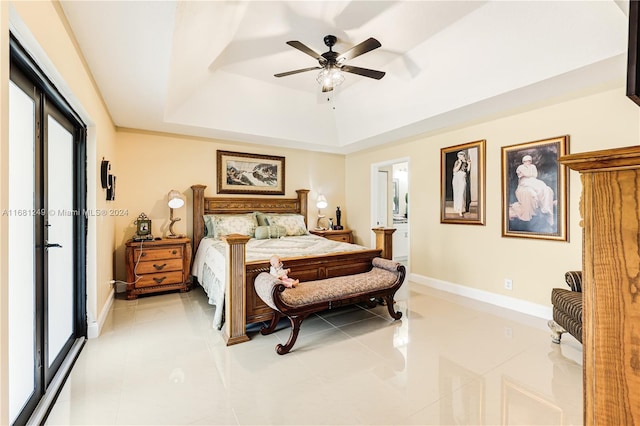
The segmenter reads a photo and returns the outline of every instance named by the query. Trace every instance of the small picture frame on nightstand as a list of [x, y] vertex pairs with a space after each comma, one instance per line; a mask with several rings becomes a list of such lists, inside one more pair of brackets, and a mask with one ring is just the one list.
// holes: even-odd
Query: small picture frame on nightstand
[[135, 222], [136, 226], [136, 234], [134, 237], [135, 240], [152, 240], [153, 238], [151, 231], [151, 220], [143, 213], [141, 213]]

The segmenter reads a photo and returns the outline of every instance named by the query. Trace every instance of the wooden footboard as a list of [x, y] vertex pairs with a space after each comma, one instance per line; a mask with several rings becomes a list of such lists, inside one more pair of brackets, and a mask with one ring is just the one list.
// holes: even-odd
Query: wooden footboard
[[[241, 235], [228, 235], [223, 238], [227, 244], [227, 280], [225, 292], [225, 321], [223, 329], [226, 344], [231, 345], [247, 341], [246, 325], [272, 319], [273, 311], [257, 295], [254, 288], [254, 279], [261, 272], [269, 272], [269, 261], [246, 262], [245, 251], [249, 237]], [[392, 235], [395, 228], [373, 228], [376, 235], [376, 249], [285, 259], [286, 267], [291, 269], [290, 275], [303, 282], [332, 277], [357, 274], [371, 270], [373, 257], [392, 259]], [[204, 185], [193, 185], [193, 243], [195, 252], [204, 234], [204, 226], [203, 215], [208, 214], [224, 214], [254, 212], [252, 211], [301, 214], [307, 221], [307, 198], [308, 190], [297, 190], [298, 197], [294, 199], [278, 198], [232, 198], [228, 197], [204, 198]]]

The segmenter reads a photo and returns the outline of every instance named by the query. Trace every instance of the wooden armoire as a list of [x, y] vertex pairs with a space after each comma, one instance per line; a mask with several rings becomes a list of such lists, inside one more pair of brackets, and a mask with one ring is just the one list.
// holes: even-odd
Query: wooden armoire
[[580, 173], [583, 187], [580, 205], [583, 233], [583, 300], [584, 424], [589, 425], [640, 425], [640, 146], [566, 155], [560, 159], [561, 163]]

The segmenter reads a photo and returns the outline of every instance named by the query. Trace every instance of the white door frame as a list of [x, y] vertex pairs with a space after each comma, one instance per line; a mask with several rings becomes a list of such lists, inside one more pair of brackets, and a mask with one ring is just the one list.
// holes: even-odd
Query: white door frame
[[[370, 227], [374, 227], [379, 226], [376, 224], [377, 218], [378, 194], [379, 194], [378, 187], [378, 181], [377, 176], [378, 170], [382, 167], [389, 166], [398, 163], [407, 163], [408, 168], [407, 187], [408, 194], [410, 191], [410, 157], [402, 157], [393, 159], [371, 164], [370, 175], [371, 173], [370, 180], [371, 184], [370, 193], [371, 197], [370, 214]], [[375, 248], [376, 242], [376, 237], [374, 233], [371, 234], [371, 246]], [[409, 235], [409, 248], [408, 259], [410, 259], [410, 232]], [[408, 215], [408, 223], [409, 221], [412, 215]]]

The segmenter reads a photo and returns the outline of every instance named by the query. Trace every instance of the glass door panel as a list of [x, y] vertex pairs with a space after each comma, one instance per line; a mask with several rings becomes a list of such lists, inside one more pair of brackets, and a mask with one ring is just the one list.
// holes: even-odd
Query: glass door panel
[[51, 115], [47, 115], [46, 127], [47, 153], [47, 201], [46, 246], [47, 270], [46, 306], [48, 307], [46, 340], [48, 367], [52, 366], [65, 346], [72, 339], [74, 331], [74, 222], [76, 213], [74, 209], [74, 177], [73, 173], [74, 145], [73, 134]]
[[7, 216], [9, 221], [8, 244], [10, 248], [8, 255], [9, 266], [8, 270], [9, 286], [8, 290], [9, 336], [9, 419], [13, 423], [25, 405], [33, 397], [36, 386], [36, 311], [36, 301], [35, 286], [36, 281], [35, 262], [35, 218], [38, 213], [35, 203], [35, 113], [36, 101], [11, 81], [9, 87], [9, 169], [8, 178], [9, 191]]

